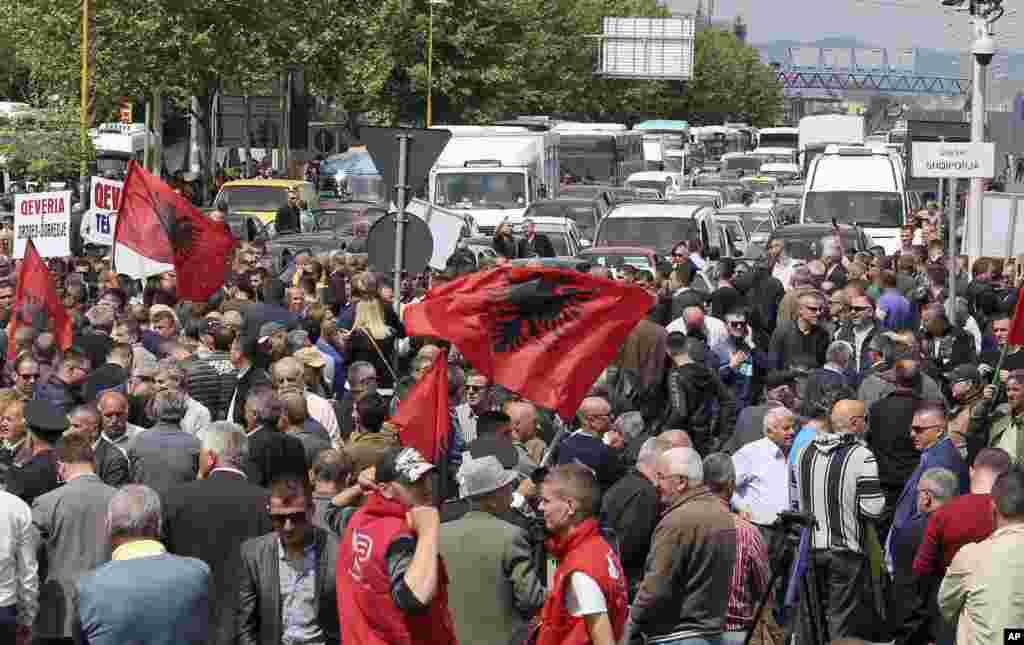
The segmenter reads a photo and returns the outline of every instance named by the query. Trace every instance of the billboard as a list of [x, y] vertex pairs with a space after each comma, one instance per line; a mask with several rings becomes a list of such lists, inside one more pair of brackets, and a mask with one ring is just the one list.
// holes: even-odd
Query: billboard
[[820, 49], [815, 47], [794, 47], [789, 50], [790, 54], [791, 64], [794, 68], [812, 69], [816, 70], [820, 68]]
[[912, 49], [892, 49], [888, 50], [888, 65], [891, 70], [897, 72], [914, 72], [916, 65], [916, 51]]
[[832, 71], [843, 71], [851, 69], [852, 65], [852, 50], [844, 48], [823, 48], [821, 51], [822, 64], [824, 69]]
[[885, 50], [878, 48], [872, 48], [868, 49], [856, 49], [854, 53], [856, 69], [862, 71], [878, 71], [884, 69], [885, 65]]
[[613, 78], [656, 79], [688, 80], [692, 77], [694, 50], [695, 26], [692, 18], [685, 17], [669, 18], [604, 17], [601, 42], [599, 75]]

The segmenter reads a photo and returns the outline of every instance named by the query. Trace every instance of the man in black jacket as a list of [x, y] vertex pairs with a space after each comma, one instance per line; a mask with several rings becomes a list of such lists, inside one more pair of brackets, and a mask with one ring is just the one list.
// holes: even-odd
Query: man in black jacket
[[245, 405], [250, 389], [262, 385], [270, 385], [270, 378], [266, 370], [255, 366], [253, 362], [253, 356], [256, 350], [251, 342], [245, 340], [240, 333], [232, 343], [230, 356], [232, 365], [236, 368], [236, 382], [233, 394], [230, 400], [227, 419], [245, 427], [246, 423], [245, 414]]
[[660, 515], [659, 498], [656, 485], [658, 458], [672, 446], [664, 439], [652, 437], [646, 440], [640, 449], [635, 468], [623, 477], [604, 495], [602, 503], [602, 515], [618, 539], [620, 559], [629, 585], [629, 597], [631, 601], [643, 576], [652, 536]]
[[[687, 337], [680, 332], [673, 332], [668, 335], [667, 348], [674, 365], [668, 375], [668, 404], [661, 427], [665, 429], [681, 429], [688, 432], [698, 453], [705, 454], [717, 450], [720, 437], [731, 437], [736, 422], [737, 410], [735, 395], [722, 384], [715, 371], [706, 366], [706, 345], [699, 339]], [[717, 434], [715, 424], [713, 404], [716, 400], [718, 404]]]
[[[314, 508], [310, 484], [304, 474], [275, 478], [270, 487], [269, 515], [274, 529], [272, 533], [245, 541], [241, 547], [240, 603], [236, 621], [238, 645], [280, 645], [285, 634], [300, 634], [304, 641], [338, 645], [340, 637], [338, 606], [335, 583], [336, 559], [339, 548], [336, 536], [313, 524]], [[286, 611], [286, 606], [306, 607], [311, 603], [317, 614], [309, 621], [304, 612]], [[287, 598], [282, 598], [282, 580], [293, 583]], [[307, 576], [312, 576], [312, 586], [297, 584]]]
[[101, 435], [101, 416], [96, 405], [81, 405], [72, 410], [68, 417], [70, 425], [69, 432], [84, 434], [93, 446], [95, 471], [102, 481], [108, 485], [117, 488], [129, 482], [131, 474], [130, 462], [126, 450]]
[[528, 258], [539, 257], [546, 258], [555, 257], [555, 252], [552, 244], [549, 238], [545, 235], [536, 232], [536, 224], [531, 220], [524, 220], [526, 231], [526, 235], [518, 243], [519, 248], [517, 256], [521, 258]]
[[249, 442], [249, 454], [246, 464], [245, 471], [250, 481], [261, 486], [266, 486], [279, 475], [301, 473], [307, 473], [306, 455], [302, 442], [295, 437], [282, 433], [278, 427], [283, 408], [280, 400], [271, 386], [260, 385], [250, 390], [245, 403], [246, 429]]
[[270, 492], [250, 482], [243, 470], [249, 443], [241, 427], [226, 421], [217, 421], [204, 432], [200, 457], [200, 479], [171, 488], [163, 497], [165, 545], [172, 554], [200, 558], [211, 568], [210, 601], [210, 637], [206, 645], [235, 645], [235, 615], [237, 610], [242, 566], [239, 549], [243, 541], [263, 535], [271, 530], [270, 518], [267, 514]]

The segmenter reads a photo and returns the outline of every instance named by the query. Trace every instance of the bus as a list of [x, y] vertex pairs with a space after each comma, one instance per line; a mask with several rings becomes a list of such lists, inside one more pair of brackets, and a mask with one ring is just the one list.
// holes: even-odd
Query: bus
[[644, 170], [643, 138], [639, 132], [631, 131], [562, 129], [558, 124], [553, 130], [559, 133], [558, 155], [563, 175], [570, 175], [578, 181], [586, 183], [606, 183], [620, 187], [631, 174]]
[[684, 175], [692, 164], [689, 153], [690, 129], [688, 122], [680, 120], [649, 120], [637, 124], [633, 130], [640, 132], [643, 138], [644, 156], [647, 170], [657, 170], [680, 175]]

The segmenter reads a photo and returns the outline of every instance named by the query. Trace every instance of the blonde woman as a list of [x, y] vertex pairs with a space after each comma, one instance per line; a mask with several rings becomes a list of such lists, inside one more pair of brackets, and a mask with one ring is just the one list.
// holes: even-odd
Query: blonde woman
[[405, 336], [404, 327], [393, 309], [384, 305], [376, 294], [376, 280], [368, 273], [360, 273], [353, 279], [354, 321], [351, 329], [346, 336], [345, 349], [346, 364], [350, 365], [357, 361], [365, 361], [374, 365], [378, 378], [378, 392], [385, 396], [392, 395], [395, 379], [393, 367], [397, 341]]

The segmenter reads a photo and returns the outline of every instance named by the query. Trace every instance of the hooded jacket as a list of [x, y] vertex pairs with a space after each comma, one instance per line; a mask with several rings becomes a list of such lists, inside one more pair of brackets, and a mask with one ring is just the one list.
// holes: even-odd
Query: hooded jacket
[[662, 424], [663, 429], [681, 429], [686, 431], [693, 437], [707, 440], [711, 436], [714, 425], [714, 401], [718, 402], [719, 436], [731, 436], [734, 428], [737, 414], [736, 398], [733, 392], [722, 384], [716, 373], [704, 365], [697, 363], [689, 363], [671, 369], [668, 378], [668, 404]]

